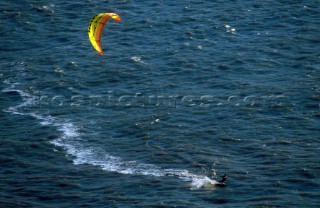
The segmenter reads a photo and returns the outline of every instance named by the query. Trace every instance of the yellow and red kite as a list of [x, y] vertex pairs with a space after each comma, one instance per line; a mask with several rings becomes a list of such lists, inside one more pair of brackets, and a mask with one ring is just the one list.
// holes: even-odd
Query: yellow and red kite
[[99, 56], [103, 56], [103, 54], [101, 46], [101, 42], [100, 42], [103, 29], [106, 23], [109, 19], [110, 17], [115, 20], [118, 21], [122, 20], [121, 19], [120, 16], [114, 13], [100, 13], [92, 18], [90, 22], [88, 30], [88, 34], [90, 41], [93, 46], [98, 52], [101, 55]]

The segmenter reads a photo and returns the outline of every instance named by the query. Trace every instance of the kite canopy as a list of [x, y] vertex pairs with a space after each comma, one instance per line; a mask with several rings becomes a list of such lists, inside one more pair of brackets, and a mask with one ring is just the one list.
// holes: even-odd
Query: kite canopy
[[89, 39], [94, 48], [97, 50], [101, 57], [103, 54], [100, 41], [103, 29], [106, 23], [109, 19], [110, 17], [115, 20], [118, 21], [122, 20], [121, 19], [120, 16], [114, 13], [100, 13], [92, 18], [90, 21], [89, 25], [88, 32]]

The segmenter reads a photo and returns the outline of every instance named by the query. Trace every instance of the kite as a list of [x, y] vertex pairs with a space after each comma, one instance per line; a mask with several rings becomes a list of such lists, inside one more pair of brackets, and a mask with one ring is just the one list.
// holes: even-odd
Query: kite
[[110, 17], [116, 21], [120, 21], [121, 20], [120, 16], [114, 13], [100, 13], [93, 17], [90, 21], [88, 29], [88, 33], [89, 39], [94, 48], [97, 50], [101, 57], [102, 55], [103, 57], [103, 52], [101, 47], [101, 43], [100, 41], [103, 29], [106, 23], [109, 19]]

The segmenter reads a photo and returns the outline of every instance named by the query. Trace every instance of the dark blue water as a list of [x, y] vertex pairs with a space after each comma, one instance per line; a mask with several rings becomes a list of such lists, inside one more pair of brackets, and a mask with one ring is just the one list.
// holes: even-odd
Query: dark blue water
[[[5, 0], [0, 2], [0, 32], [1, 36], [0, 83], [0, 207], [316, 207], [320, 206], [320, 128], [320, 5], [318, 1], [288, 1], [282, 0], [250, 1], [198, 1], [194, 0], [178, 1], [161, 0], [153, 1], [75, 1], [13, 1]], [[87, 29], [91, 17], [102, 12], [115, 12], [123, 18], [121, 22], [108, 21], [103, 34], [102, 45], [105, 55], [101, 58], [89, 43]], [[216, 187], [215, 184], [225, 172], [229, 176], [226, 187]]]

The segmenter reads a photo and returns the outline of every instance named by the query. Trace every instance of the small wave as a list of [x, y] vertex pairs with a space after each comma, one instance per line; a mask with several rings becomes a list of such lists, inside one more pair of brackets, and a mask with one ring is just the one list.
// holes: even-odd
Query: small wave
[[236, 29], [231, 27], [230, 25], [225, 25], [226, 31], [227, 33], [236, 34]]
[[147, 63], [143, 61], [141, 56], [135, 56], [131, 57], [131, 61], [132, 60], [135, 62], [145, 65], [147, 65]]
[[30, 116], [39, 120], [42, 126], [51, 126], [56, 128], [62, 135], [58, 138], [48, 142], [65, 150], [68, 155], [72, 156], [73, 163], [76, 165], [82, 165], [86, 164], [96, 166], [103, 170], [123, 174], [145, 175], [157, 177], [176, 177], [182, 180], [191, 182], [192, 189], [197, 189], [203, 187], [213, 187], [217, 182], [205, 176], [193, 174], [186, 170], [172, 169], [163, 169], [155, 165], [149, 164], [139, 163], [135, 161], [125, 161], [119, 157], [113, 156], [100, 149], [91, 146], [82, 141], [81, 136], [79, 132], [78, 127], [71, 122], [55, 117], [45, 115], [35, 112], [25, 112], [26, 108], [36, 104], [39, 99], [35, 96], [22, 90], [18, 89], [19, 83], [11, 83], [7, 81], [4, 82], [11, 86], [1, 91], [6, 93], [17, 92], [22, 98], [24, 102], [16, 106], [10, 107], [4, 111], [14, 114], [26, 116]]

